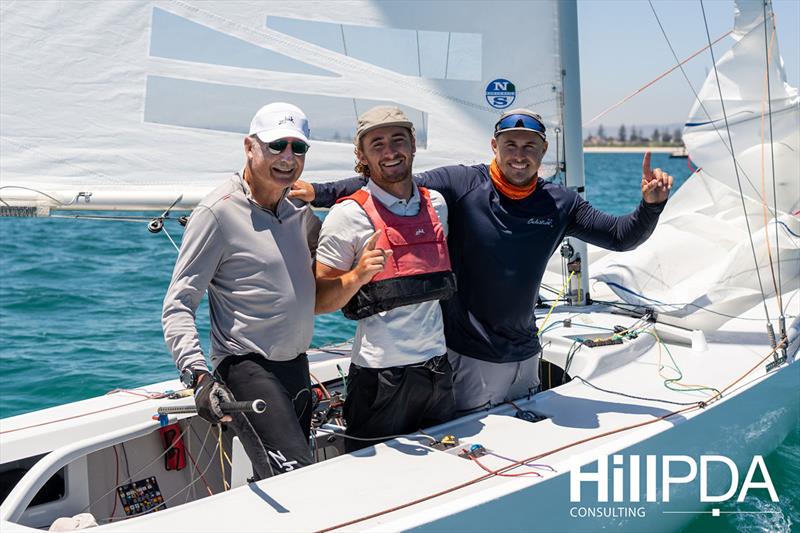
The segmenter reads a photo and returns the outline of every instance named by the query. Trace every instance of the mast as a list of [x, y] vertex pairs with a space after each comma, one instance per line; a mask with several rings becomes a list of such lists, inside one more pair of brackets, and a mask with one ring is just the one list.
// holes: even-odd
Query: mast
[[[564, 137], [565, 185], [576, 191], [583, 197], [585, 184], [582, 139], [582, 124], [577, 6], [576, 0], [563, 0], [558, 2], [559, 40], [563, 95], [562, 106]], [[569, 269], [573, 274], [567, 295], [573, 304], [583, 305], [587, 303], [589, 285], [588, 250], [585, 242], [572, 237], [565, 239], [565, 246], [562, 246], [562, 254], [569, 265]]]

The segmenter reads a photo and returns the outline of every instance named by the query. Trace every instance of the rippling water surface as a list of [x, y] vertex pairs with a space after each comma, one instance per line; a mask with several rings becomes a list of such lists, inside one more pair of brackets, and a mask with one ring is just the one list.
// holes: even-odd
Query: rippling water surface
[[[107, 393], [110, 389], [140, 386], [174, 377], [177, 373], [163, 342], [160, 321], [161, 304], [177, 253], [164, 235], [150, 235], [143, 224], [113, 221], [47, 219], [0, 219], [0, 326], [2, 330], [0, 353], [0, 418]], [[750, 498], [743, 504], [729, 506], [721, 510], [756, 511], [760, 514], [729, 514], [721, 518], [704, 517], [693, 522], [685, 531], [790, 531], [800, 523], [800, 425], [766, 461], [781, 500], [777, 505], [764, 498]], [[639, 201], [641, 154], [586, 154], [587, 197], [597, 207], [616, 214], [629, 212]], [[355, 325], [337, 313], [317, 318], [313, 344], [319, 346], [352, 337]], [[666, 169], [682, 183], [689, 175], [685, 159], [670, 160], [665, 154], [653, 154], [653, 164]], [[208, 347], [208, 312], [205, 302], [198, 312], [200, 333], [204, 347]], [[178, 242], [182, 231], [176, 223], [166, 228]]]

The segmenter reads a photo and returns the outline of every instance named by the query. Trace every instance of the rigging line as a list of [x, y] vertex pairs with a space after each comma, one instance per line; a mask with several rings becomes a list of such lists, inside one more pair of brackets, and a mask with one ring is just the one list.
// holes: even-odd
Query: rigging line
[[[772, 13], [771, 23], [772, 29], [772, 35], [769, 47], [766, 51], [767, 66], [766, 66], [767, 96], [769, 124], [771, 162], [773, 193], [773, 215], [775, 222], [775, 232], [776, 254], [778, 266], [778, 289], [777, 294], [780, 313], [781, 336], [785, 336], [785, 325], [784, 308], [782, 298], [782, 283], [780, 267], [780, 252], [778, 236], [778, 226], [775, 165], [772, 112], [770, 82], [769, 72], [771, 64], [771, 59], [772, 46], [776, 33], [776, 23], [775, 14]], [[767, 33], [767, 2], [763, 2], [765, 41]], [[768, 248], [769, 250], [769, 243], [767, 243]]]
[[[340, 24], [340, 28], [342, 40], [344, 55], [349, 57], [346, 42], [344, 29], [343, 24]], [[354, 109], [356, 123], [358, 120], [358, 111], [355, 98], [352, 98]]]
[[[189, 449], [191, 444], [191, 440], [190, 436], [187, 440], [187, 452], [189, 452], [189, 456], [195, 468], [192, 472], [192, 479], [190, 484], [192, 487], [192, 492], [194, 492], [196, 498], [196, 491], [194, 487], [196, 483], [202, 479], [210, 496], [214, 494], [205, 478], [200, 472], [200, 469], [197, 464]], [[212, 427], [209, 425], [206, 433], [201, 442], [197, 457], [198, 462], [201, 458], [201, 455], [206, 451], [205, 446]], [[190, 420], [187, 425], [198, 442], [201, 441], [201, 437], [192, 424]], [[200, 473], [200, 477], [198, 478], [194, 478], [194, 472]], [[213, 462], [213, 452], [210, 456]]]
[[221, 425], [217, 425], [218, 437], [217, 441], [218, 445], [217, 446], [219, 453], [219, 462], [221, 470], [221, 478], [223, 485], [223, 490], [226, 491], [230, 490], [230, 486], [228, 484], [226, 480], [226, 476], [224, 462], [223, 458], [224, 450], [222, 443], [222, 430]]
[[[752, 233], [744, 199], [741, 182], [730, 130], [719, 78], [713, 47], [711, 47], [710, 51], [719, 97], [723, 116], [730, 146], [730, 150], [734, 164], [734, 168], [747, 230], [756, 273], [762, 298], [768, 331], [771, 332], [770, 337], [772, 347], [775, 347], [774, 331], [772, 333], [772, 327], [766, 302], [766, 298], [760, 273], [758, 261], [753, 240]], [[710, 44], [710, 35], [703, 0], [699, 0], [703, 16], [707, 38]]]
[[[166, 504], [182, 494], [185, 491], [190, 488], [190, 485], [186, 485], [169, 498], [162, 502], [159, 507], [166, 507]], [[212, 450], [208, 465], [205, 468], [200, 474], [201, 477], [205, 475], [214, 463], [214, 455], [217, 451], [218, 443]], [[195, 485], [199, 481], [199, 477], [195, 482]]]
[[357, 437], [343, 433], [339, 433], [327, 428], [321, 427], [314, 430], [316, 431], [347, 439], [366, 442], [373, 442], [390, 440], [404, 438], [410, 440], [426, 438], [435, 444], [438, 440], [429, 435], [420, 432], [415, 434], [401, 434], [376, 437]]
[[598, 391], [610, 394], [617, 395], [631, 399], [656, 402], [681, 406], [696, 406], [701, 403], [700, 401], [688, 402], [681, 402], [633, 395], [617, 391], [602, 388], [593, 384], [587, 380], [576, 374], [573, 378], [579, 380], [586, 385]]
[[165, 227], [161, 227], [163, 232], [172, 244], [174, 248], [175, 248], [177, 252], [181, 252], [179, 248], [175, 242], [169, 234]]
[[[783, 310], [781, 292], [779, 289], [775, 273], [775, 267], [772, 256], [769, 234], [768, 213], [765, 184], [765, 161], [764, 157], [765, 139], [765, 100], [769, 99], [770, 88], [769, 87], [769, 72], [772, 46], [774, 42], [775, 32], [772, 32], [772, 36], [767, 46], [766, 2], [764, 5], [764, 21], [766, 56], [766, 63], [764, 83], [764, 95], [761, 102], [761, 131], [760, 154], [761, 183], [762, 201], [762, 210], [764, 226], [765, 240], [772, 282], [778, 301], [780, 310]], [[773, 169], [772, 179], [773, 191], [773, 197], [775, 192], [775, 185], [774, 166]], [[777, 208], [772, 213], [773, 217], [777, 219]], [[776, 253], [778, 250], [778, 242], [776, 238]], [[780, 269], [779, 258], [778, 256], [778, 270]]]
[[449, 58], [451, 41], [452, 32], [448, 32], [447, 53], [446, 51], [445, 77], [443, 78], [448, 79], [449, 62]]
[[[74, 200], [68, 203], [64, 203], [64, 202], [42, 191], [28, 187], [22, 186], [10, 185], [0, 187], [0, 190], [7, 189], [20, 189], [25, 190], [39, 194], [48, 198], [52, 200], [57, 203], [59, 207], [68, 206], [74, 204]], [[0, 201], [6, 206], [11, 206], [6, 201], [1, 198], [0, 197]]]
[[641, 87], [618, 102], [609, 107], [582, 125], [584, 128], [599, 119], [656, 83], [704, 51], [710, 46], [717, 43], [732, 33], [732, 29], [716, 39], [711, 45], [706, 45], [675, 65], [664, 72], [651, 81]]
[[0, 435], [15, 432], [62, 422], [112, 410], [125, 407], [150, 400], [152, 398], [143, 398], [134, 401], [97, 410], [61, 418], [12, 429], [0, 431]]
[[126, 468], [127, 476], [128, 481], [132, 484], [133, 480], [131, 476], [130, 465], [129, 463], [127, 451], [125, 447], [125, 443], [123, 441], [120, 445], [123, 452], [124, 459]]
[[[167, 448], [164, 452], [159, 455], [152, 461], [129, 476], [137, 476], [155, 463], [173, 449], [175, 441], [180, 441], [189, 428], [187, 426], [180, 434]], [[80, 512], [83, 513], [95, 505], [101, 500], [119, 488], [115, 486], [82, 508]], [[154, 431], [158, 429], [154, 424], [153, 429]], [[153, 434], [151, 433], [147, 435]]]
[[[421, 58], [420, 39], [419, 30], [415, 30], [416, 36], [417, 55], [418, 63], [418, 76], [422, 79], [421, 64]], [[426, 135], [426, 142], [427, 140], [427, 133], [425, 113], [422, 111], [422, 130]]]
[[[607, 281], [603, 282], [610, 287], [616, 287], [639, 298], [653, 302], [654, 306], [663, 306], [675, 308], [674, 311], [681, 311], [683, 307], [691, 307], [703, 310], [709, 313], [733, 319], [748, 321], [761, 321], [764, 319], [737, 316], [727, 314], [713, 310], [709, 307], [691, 303], [665, 303], [636, 292], [626, 287], [614, 282]], [[599, 301], [595, 300], [596, 303], [603, 303], [607, 304], [614, 303], [634, 306], [635, 307], [644, 307], [643, 305], [624, 302], [615, 302]], [[669, 310], [664, 312], [670, 312]]]
[[540, 327], [540, 328], [544, 328], [544, 327], [557, 304], [558, 304], [562, 295], [566, 290], [571, 279], [576, 272], [571, 272], [565, 283], [544, 319]]
[[152, 220], [152, 217], [136, 217], [105, 215], [49, 215], [50, 218], [67, 219], [76, 219], [91, 220], [110, 221], [133, 222], [140, 223], [145, 220]]
[[[711, 115], [700, 98], [698, 93], [692, 84], [682, 65], [679, 65], [682, 74], [700, 107], [708, 119], [709, 123], [716, 133], [726, 151], [732, 156], [734, 155], [726, 143], [725, 139], [716, 124], [717, 121], [711, 118]], [[662, 24], [653, 5], [652, 0], [648, 0], [649, 4], [669, 48], [676, 62], [680, 61]], [[746, 171], [734, 159], [735, 165], [746, 179], [756, 196], [760, 196], [757, 188], [753, 183]], [[713, 56], [713, 46], [712, 49], [712, 58]]]

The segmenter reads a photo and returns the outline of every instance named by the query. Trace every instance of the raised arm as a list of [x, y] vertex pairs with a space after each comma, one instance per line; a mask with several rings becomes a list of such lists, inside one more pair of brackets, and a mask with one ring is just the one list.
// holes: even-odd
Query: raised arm
[[367, 183], [367, 179], [362, 176], [358, 176], [333, 182], [315, 183], [311, 183], [301, 180], [296, 180], [287, 196], [291, 199], [296, 199], [311, 203], [312, 206], [320, 208], [329, 208], [333, 206], [338, 199], [353, 194]]
[[469, 171], [470, 168], [462, 165], [455, 165], [432, 169], [414, 176], [416, 184], [440, 192], [448, 205], [453, 206], [474, 184], [474, 176]]
[[[323, 208], [328, 208], [333, 206], [339, 198], [352, 194], [362, 187], [368, 182], [362, 175], [337, 181], [321, 183], [310, 183], [298, 179], [289, 193], [289, 197], [311, 203], [314, 207]], [[452, 205], [467, 191], [472, 187], [474, 178], [467, 169], [471, 168], [456, 164], [455, 166], [440, 167], [415, 175], [414, 179], [417, 184], [440, 192], [448, 204]]]
[[649, 238], [656, 226], [660, 214], [664, 208], [673, 183], [673, 177], [659, 169], [650, 170], [650, 153], [646, 152], [643, 158], [641, 186], [642, 200], [636, 210], [626, 216], [614, 216], [597, 210], [576, 194], [572, 221], [566, 233], [589, 243], [605, 248], [617, 251], [626, 251], [636, 247]]

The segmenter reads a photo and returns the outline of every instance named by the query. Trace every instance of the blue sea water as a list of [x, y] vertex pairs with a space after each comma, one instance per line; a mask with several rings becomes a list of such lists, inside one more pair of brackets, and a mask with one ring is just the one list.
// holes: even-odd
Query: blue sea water
[[[148, 234], [145, 223], [88, 220], [4, 218], [0, 220], [0, 377], [0, 418], [104, 394], [112, 389], [142, 386], [174, 377], [177, 372], [164, 345], [160, 324], [161, 305], [177, 253], [164, 234]], [[800, 523], [800, 422], [785, 442], [766, 459], [781, 501], [775, 505], [767, 499], [750, 498], [738, 507], [731, 506], [722, 510], [757, 511], [761, 514], [730, 514], [720, 518], [702, 517], [691, 524], [685, 532], [716, 531], [790, 531]], [[640, 199], [641, 154], [586, 154], [587, 197], [597, 208], [620, 215], [633, 209]], [[317, 318], [313, 344], [318, 346], [351, 338], [355, 325], [336, 313]], [[669, 171], [680, 185], [690, 174], [685, 159], [670, 159], [664, 154], [653, 154], [653, 165]], [[198, 323], [203, 345], [208, 347], [208, 314], [205, 302], [198, 312]], [[181, 227], [176, 224], [166, 226], [171, 236], [180, 243]]]

